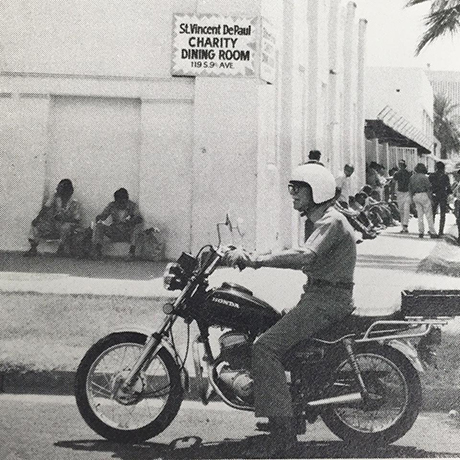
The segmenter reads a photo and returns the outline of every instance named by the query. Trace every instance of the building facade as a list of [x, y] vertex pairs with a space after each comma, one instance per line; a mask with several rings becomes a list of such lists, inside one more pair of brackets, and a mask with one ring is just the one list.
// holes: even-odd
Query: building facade
[[429, 81], [422, 69], [407, 68], [386, 68], [370, 67], [366, 69], [365, 98], [365, 111], [366, 125], [365, 129], [367, 162], [375, 161], [383, 165], [387, 170], [396, 167], [399, 159], [405, 159], [409, 169], [413, 169], [416, 164], [421, 162], [428, 166], [432, 164], [431, 154], [435, 153], [436, 143], [433, 133], [433, 91]]
[[[305, 160], [309, 149], [322, 150], [324, 163], [336, 176], [347, 162], [356, 165], [355, 182], [364, 181], [363, 96], [365, 21], [356, 18], [356, 4], [339, 0], [278, 1], [264, 0], [110, 0], [69, 2], [5, 0], [0, 19], [0, 73], [1, 233], [0, 250], [18, 250], [27, 247], [27, 232], [46, 195], [52, 194], [58, 181], [66, 176], [74, 181], [75, 195], [84, 210], [84, 225], [88, 225], [112, 197], [118, 187], [127, 187], [132, 199], [138, 202], [147, 224], [161, 227], [166, 243], [166, 258], [175, 258], [183, 250], [194, 251], [204, 243], [216, 243], [215, 223], [222, 221], [228, 211], [244, 220], [246, 246], [264, 250], [290, 246], [300, 240], [300, 226], [285, 188], [293, 167]], [[225, 61], [220, 73], [204, 72], [205, 61], [209, 66], [211, 48]], [[183, 70], [184, 60], [196, 67]], [[172, 59], [179, 48], [179, 64]], [[182, 49], [183, 34], [189, 34]]]

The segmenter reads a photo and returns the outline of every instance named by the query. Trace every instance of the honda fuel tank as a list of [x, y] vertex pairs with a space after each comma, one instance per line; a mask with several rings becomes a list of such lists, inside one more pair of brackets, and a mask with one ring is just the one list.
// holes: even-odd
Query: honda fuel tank
[[197, 306], [197, 312], [201, 318], [211, 326], [219, 326], [236, 330], [236, 331], [258, 333], [265, 331], [274, 324], [281, 318], [281, 314], [267, 303], [253, 296], [252, 292], [242, 286], [231, 283], [223, 283], [221, 287], [210, 290], [204, 304]]

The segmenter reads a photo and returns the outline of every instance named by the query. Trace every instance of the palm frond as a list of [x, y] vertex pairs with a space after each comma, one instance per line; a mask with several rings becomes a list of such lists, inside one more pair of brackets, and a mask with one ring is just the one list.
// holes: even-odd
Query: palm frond
[[409, 7], [422, 3], [429, 1], [432, 1], [430, 0], [410, 0], [406, 3], [405, 7]]
[[425, 19], [425, 25], [427, 28], [425, 32], [422, 36], [414, 54], [419, 55], [423, 48], [436, 39], [450, 32], [452, 34], [460, 31], [460, 0], [439, 0], [433, 3], [430, 14]]
[[448, 95], [441, 93], [436, 93], [434, 97], [433, 113], [434, 117], [434, 135], [441, 143], [441, 150], [446, 155], [451, 152], [460, 152], [460, 128], [456, 121], [456, 116], [453, 112], [460, 104], [454, 104]]

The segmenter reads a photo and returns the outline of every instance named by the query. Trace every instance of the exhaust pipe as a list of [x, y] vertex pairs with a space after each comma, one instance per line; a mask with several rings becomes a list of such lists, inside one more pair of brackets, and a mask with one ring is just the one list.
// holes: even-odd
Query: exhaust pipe
[[318, 407], [332, 405], [346, 405], [357, 402], [362, 402], [363, 399], [360, 393], [351, 393], [351, 394], [332, 397], [309, 402], [307, 404], [308, 407]]

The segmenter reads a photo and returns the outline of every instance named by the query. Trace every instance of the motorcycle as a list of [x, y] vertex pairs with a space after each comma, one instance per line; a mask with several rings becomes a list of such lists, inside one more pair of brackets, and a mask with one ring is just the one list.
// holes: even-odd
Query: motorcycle
[[[251, 347], [257, 337], [276, 323], [283, 315], [267, 303], [255, 297], [249, 289], [237, 284], [225, 282], [219, 287], [209, 287], [209, 277], [221, 263], [229, 248], [221, 243], [220, 226], [233, 227], [228, 221], [217, 225], [219, 240], [218, 246], [205, 245], [195, 257], [184, 252], [176, 262], [168, 265], [164, 277], [166, 289], [181, 291], [176, 299], [163, 307], [165, 318], [159, 327], [150, 329], [141, 327], [118, 330], [101, 339], [88, 350], [78, 367], [75, 382], [76, 403], [83, 418], [94, 431], [106, 439], [119, 442], [136, 443], [152, 438], [165, 430], [177, 415], [185, 394], [190, 388], [190, 378], [185, 365], [190, 343], [189, 333], [184, 359], [180, 356], [174, 341], [173, 326], [180, 317], [184, 320], [190, 332], [190, 324], [195, 321], [199, 332], [192, 345], [196, 381], [201, 400], [205, 405], [212, 399], [218, 398], [232, 408], [245, 411], [254, 411], [253, 381], [251, 375]], [[305, 433], [307, 422], [313, 423], [320, 417], [332, 432], [347, 443], [381, 445], [393, 443], [404, 435], [413, 425], [420, 411], [422, 396], [419, 372], [423, 371], [423, 366], [413, 342], [422, 339], [424, 351], [431, 351], [431, 336], [438, 336], [439, 326], [446, 323], [445, 319], [426, 319], [398, 314], [376, 318], [351, 315], [340, 324], [296, 345], [285, 357], [286, 375], [291, 394], [299, 434]], [[210, 342], [210, 328], [219, 328], [224, 331], [219, 338], [219, 352], [213, 352]]]

